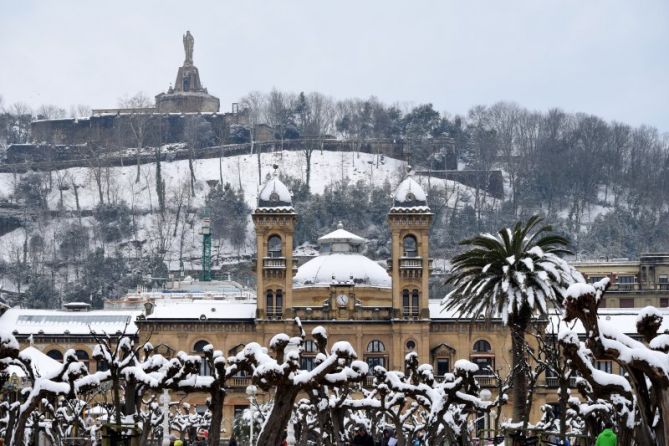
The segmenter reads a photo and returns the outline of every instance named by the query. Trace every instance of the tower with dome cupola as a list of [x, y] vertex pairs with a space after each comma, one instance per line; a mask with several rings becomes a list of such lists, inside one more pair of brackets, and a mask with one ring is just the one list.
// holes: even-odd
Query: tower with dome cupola
[[392, 256], [388, 263], [388, 269], [392, 279], [392, 296], [394, 317], [401, 319], [429, 319], [429, 276], [433, 265], [429, 256], [429, 231], [433, 215], [427, 203], [427, 195], [409, 170], [407, 177], [398, 186], [393, 197], [393, 205], [388, 214], [388, 220], [391, 234]]
[[257, 254], [255, 265], [257, 284], [257, 318], [261, 320], [279, 320], [291, 316], [289, 309], [292, 307], [292, 282], [296, 269], [293, 260], [293, 242], [296, 219], [296, 214], [293, 207], [291, 193], [283, 182], [277, 177], [277, 167], [275, 164], [274, 172], [262, 186], [258, 196], [258, 205], [252, 215], [255, 227]]

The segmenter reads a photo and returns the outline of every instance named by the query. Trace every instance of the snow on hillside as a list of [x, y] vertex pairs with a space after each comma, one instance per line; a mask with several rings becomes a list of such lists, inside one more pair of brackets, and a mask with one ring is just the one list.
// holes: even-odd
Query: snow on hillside
[[[158, 203], [155, 191], [155, 164], [146, 164], [141, 166], [140, 182], [136, 182], [136, 165], [108, 168], [109, 175], [103, 179], [105, 199], [113, 201], [124, 200], [137, 214], [138, 240], [146, 240], [145, 249], [162, 249], [166, 251], [168, 260], [178, 259], [178, 250], [183, 249], [183, 253], [197, 259], [201, 248], [198, 222], [184, 235], [182, 244], [180, 235], [174, 236], [172, 231], [161, 227], [157, 217], [150, 212], [158, 209]], [[407, 163], [396, 159], [366, 153], [315, 151], [312, 155], [311, 190], [317, 194], [322, 193], [327, 186], [344, 179], [354, 182], [361, 181], [381, 186], [387, 179], [394, 189], [403, 178]], [[256, 206], [259, 189], [257, 155], [240, 155], [218, 159], [202, 159], [194, 161], [196, 180], [196, 195], [193, 199], [192, 206], [198, 208], [203, 206], [210, 181], [219, 181], [221, 177], [235, 188], [243, 188], [247, 202], [253, 210]], [[67, 184], [77, 184], [81, 210], [93, 209], [99, 202], [97, 185], [93, 168], [71, 168], [53, 172], [53, 180], [56, 185], [59, 179]], [[261, 154], [262, 181], [273, 170], [272, 165], [277, 164], [282, 174], [306, 180], [306, 161], [302, 152], [285, 151]], [[187, 191], [190, 173], [187, 160], [162, 162], [161, 169], [166, 185], [167, 206], [172, 206], [174, 197], [180, 187]], [[0, 237], [0, 258], [9, 259], [10, 253], [23, 244], [25, 233], [22, 228]], [[32, 229], [44, 235], [48, 245], [63, 226], [70, 220], [74, 223], [75, 217], [50, 220], [41, 227]], [[0, 173], [0, 200], [10, 197], [20, 176], [9, 173]], [[471, 194], [471, 189], [453, 181], [431, 178], [430, 185]], [[67, 210], [76, 211], [75, 191], [71, 187], [62, 191], [63, 208]], [[48, 197], [49, 209], [58, 209], [61, 192], [55, 184]], [[249, 219], [249, 233], [247, 247], [240, 254], [253, 252], [252, 226]], [[224, 257], [238, 254], [230, 246], [221, 246], [218, 253]], [[85, 217], [83, 224], [92, 228], [95, 219]], [[415, 176], [416, 180], [426, 188], [427, 177]], [[457, 197], [453, 193], [451, 205], [455, 205]]]

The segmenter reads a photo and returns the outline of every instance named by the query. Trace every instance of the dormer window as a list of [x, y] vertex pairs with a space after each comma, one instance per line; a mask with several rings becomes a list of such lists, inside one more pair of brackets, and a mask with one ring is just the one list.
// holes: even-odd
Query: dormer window
[[417, 243], [416, 238], [412, 235], [406, 235], [403, 240], [403, 257], [417, 257]]
[[280, 197], [278, 193], [274, 192], [273, 191], [270, 195], [270, 201], [273, 202], [278, 202], [280, 199]]
[[416, 200], [416, 199], [415, 195], [411, 192], [408, 192], [406, 195], [406, 199], [408, 202], [412, 202]]

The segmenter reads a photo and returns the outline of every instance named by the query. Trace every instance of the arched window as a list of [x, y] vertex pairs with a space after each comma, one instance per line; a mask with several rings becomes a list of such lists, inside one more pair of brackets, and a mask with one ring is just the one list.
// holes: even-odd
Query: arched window
[[414, 289], [412, 292], [411, 301], [411, 314], [412, 316], [416, 316], [418, 315], [419, 303], [419, 293], [418, 289]]
[[204, 354], [205, 347], [211, 343], [205, 340], [201, 340], [196, 342], [193, 348], [194, 352], [200, 354], [202, 358], [201, 357], [199, 376], [210, 376], [210, 370], [209, 365], [205, 359]]
[[268, 315], [273, 314], [274, 304], [274, 295], [272, 290], [268, 289], [266, 292], [266, 311]]
[[276, 291], [275, 298], [275, 314], [280, 314], [282, 313], [283, 303], [283, 293], [280, 289]]
[[417, 257], [417, 241], [414, 235], [406, 235], [403, 240], [403, 257]]
[[373, 340], [368, 344], [367, 348], [367, 352], [370, 353], [376, 353], [385, 352], [385, 347], [381, 340]]
[[57, 361], [62, 362], [63, 360], [63, 354], [61, 351], [54, 349], [49, 351], [45, 354], [51, 358]]
[[281, 238], [277, 235], [271, 235], [268, 240], [268, 254], [267, 252], [268, 257], [282, 257], [282, 242]]
[[77, 357], [77, 359], [85, 365], [88, 370], [89, 364], [89, 356], [87, 352], [83, 350], [76, 350], [75, 353]]
[[473, 351], [479, 353], [488, 353], [492, 351], [492, 349], [490, 343], [485, 340], [478, 340], [474, 343], [473, 347]]

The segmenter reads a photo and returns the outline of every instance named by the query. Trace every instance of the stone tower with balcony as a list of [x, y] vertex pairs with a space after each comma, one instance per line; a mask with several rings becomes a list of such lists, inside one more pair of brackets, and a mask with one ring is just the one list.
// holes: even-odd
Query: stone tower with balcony
[[392, 252], [392, 257], [388, 262], [388, 269], [392, 279], [392, 293], [394, 317], [404, 319], [429, 319], [429, 276], [433, 265], [429, 256], [429, 231], [433, 215], [428, 207], [426, 194], [410, 172], [400, 184], [395, 192], [393, 199], [393, 205], [388, 214], [388, 220], [391, 234]]
[[292, 254], [296, 215], [293, 208], [291, 195], [287, 187], [277, 177], [275, 166], [275, 171], [262, 187], [258, 197], [258, 206], [252, 216], [256, 232], [257, 256], [255, 266], [257, 281], [257, 320], [278, 320], [288, 317], [292, 317], [292, 281], [296, 270]]

